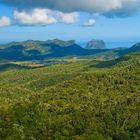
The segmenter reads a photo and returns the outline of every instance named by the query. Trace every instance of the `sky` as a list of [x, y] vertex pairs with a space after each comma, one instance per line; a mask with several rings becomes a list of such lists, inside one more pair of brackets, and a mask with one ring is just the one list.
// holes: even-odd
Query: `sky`
[[10, 0], [0, 0], [0, 42], [20, 41], [27, 40], [45, 40], [57, 38], [67, 40], [75, 39], [78, 42], [86, 42], [92, 39], [101, 39], [110, 42], [136, 42], [140, 41], [140, 8], [139, 10], [140, 4], [140, 0], [76, 0], [78, 1], [72, 0], [23, 0], [25, 1], [19, 0], [12, 0], [12, 4]]

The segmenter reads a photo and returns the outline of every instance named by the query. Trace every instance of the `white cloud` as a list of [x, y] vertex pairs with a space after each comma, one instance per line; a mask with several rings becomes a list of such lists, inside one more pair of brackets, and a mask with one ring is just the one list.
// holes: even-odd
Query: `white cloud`
[[0, 2], [1, 2], [8, 5], [13, 6], [19, 9], [23, 9], [38, 8], [48, 8], [54, 10], [56, 10], [66, 12], [72, 12], [79, 11], [91, 13], [99, 13], [104, 15], [115, 16], [126, 16], [130, 15], [134, 12], [138, 10], [140, 6], [140, 0], [23, 0], [21, 4], [21, 0], [11, 0], [13, 1], [7, 0], [0, 0]]
[[34, 9], [29, 12], [23, 11], [19, 11], [15, 10], [14, 13], [14, 17], [17, 23], [18, 22], [19, 24], [28, 25], [46, 25], [60, 22], [64, 23], [69, 24], [77, 22], [79, 18], [79, 14], [76, 12], [69, 13], [65, 13], [57, 11], [55, 11], [47, 9], [42, 9], [36, 8]]
[[7, 16], [2, 16], [0, 19], [0, 27], [7, 26], [8, 26], [12, 23], [11, 22], [10, 18], [6, 17]]
[[86, 22], [85, 22], [83, 26], [87, 26], [86, 27], [95, 25], [96, 24], [96, 20], [94, 19], [90, 19]]
[[79, 19], [79, 14], [77, 12], [67, 13], [58, 12], [56, 13], [56, 17], [58, 21], [58, 22], [62, 22], [68, 24], [76, 23]]
[[[64, 23], [68, 24], [75, 23], [79, 20], [79, 13], [82, 12], [86, 12], [92, 14], [94, 17], [99, 15], [103, 15], [109, 17], [122, 17], [129, 16], [133, 14], [140, 9], [140, 0], [22, 0], [22, 4], [20, 0], [0, 0], [0, 3], [17, 8], [14, 12], [14, 21], [11, 23], [18, 24], [16, 23], [23, 25], [46, 25], [56, 23]], [[0, 26], [5, 26], [10, 25], [11, 21], [8, 17], [5, 17], [0, 19]], [[92, 19], [91, 19], [85, 23], [84, 26], [90, 26], [94, 25], [96, 21]]]

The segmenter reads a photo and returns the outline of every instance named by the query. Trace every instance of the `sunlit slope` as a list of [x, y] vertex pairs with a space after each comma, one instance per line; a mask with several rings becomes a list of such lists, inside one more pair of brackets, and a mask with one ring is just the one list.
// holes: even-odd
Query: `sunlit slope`
[[[47, 139], [66, 139], [85, 140], [83, 139], [96, 140], [139, 140], [140, 138], [140, 85], [140, 53], [124, 56], [120, 59], [113, 60], [113, 62], [94, 62], [90, 61], [80, 62], [72, 62], [64, 64], [49, 66], [49, 67], [30, 70], [14, 70], [0, 73], [0, 88], [5, 91], [0, 96], [2, 97], [0, 111], [1, 116], [0, 121], [1, 128], [0, 131], [1, 140], [30, 139], [38, 139], [42, 140]], [[20, 90], [15, 90], [15, 93], [11, 92], [9, 96], [4, 94], [8, 93], [7, 90], [17, 89], [19, 87]], [[19, 97], [20, 93], [24, 96]], [[51, 81], [47, 79], [52, 78]], [[7, 86], [7, 89], [4, 87]]]

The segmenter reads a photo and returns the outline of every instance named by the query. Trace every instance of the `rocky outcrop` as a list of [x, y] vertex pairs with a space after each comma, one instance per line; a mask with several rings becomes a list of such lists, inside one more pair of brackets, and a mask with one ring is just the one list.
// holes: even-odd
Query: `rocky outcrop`
[[86, 46], [86, 49], [106, 49], [106, 45], [104, 41], [102, 40], [98, 40], [92, 39], [94, 40], [89, 41]]

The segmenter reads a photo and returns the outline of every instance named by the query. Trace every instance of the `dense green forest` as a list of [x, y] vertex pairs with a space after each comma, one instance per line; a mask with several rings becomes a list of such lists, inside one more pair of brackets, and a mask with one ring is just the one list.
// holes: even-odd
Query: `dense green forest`
[[18, 68], [15, 67], [10, 69], [4, 70], [0, 72], [0, 140], [139, 140], [140, 138], [140, 53], [136, 53], [123, 56], [117, 59], [103, 62], [92, 60], [83, 61], [79, 60], [62, 63], [34, 69]]

